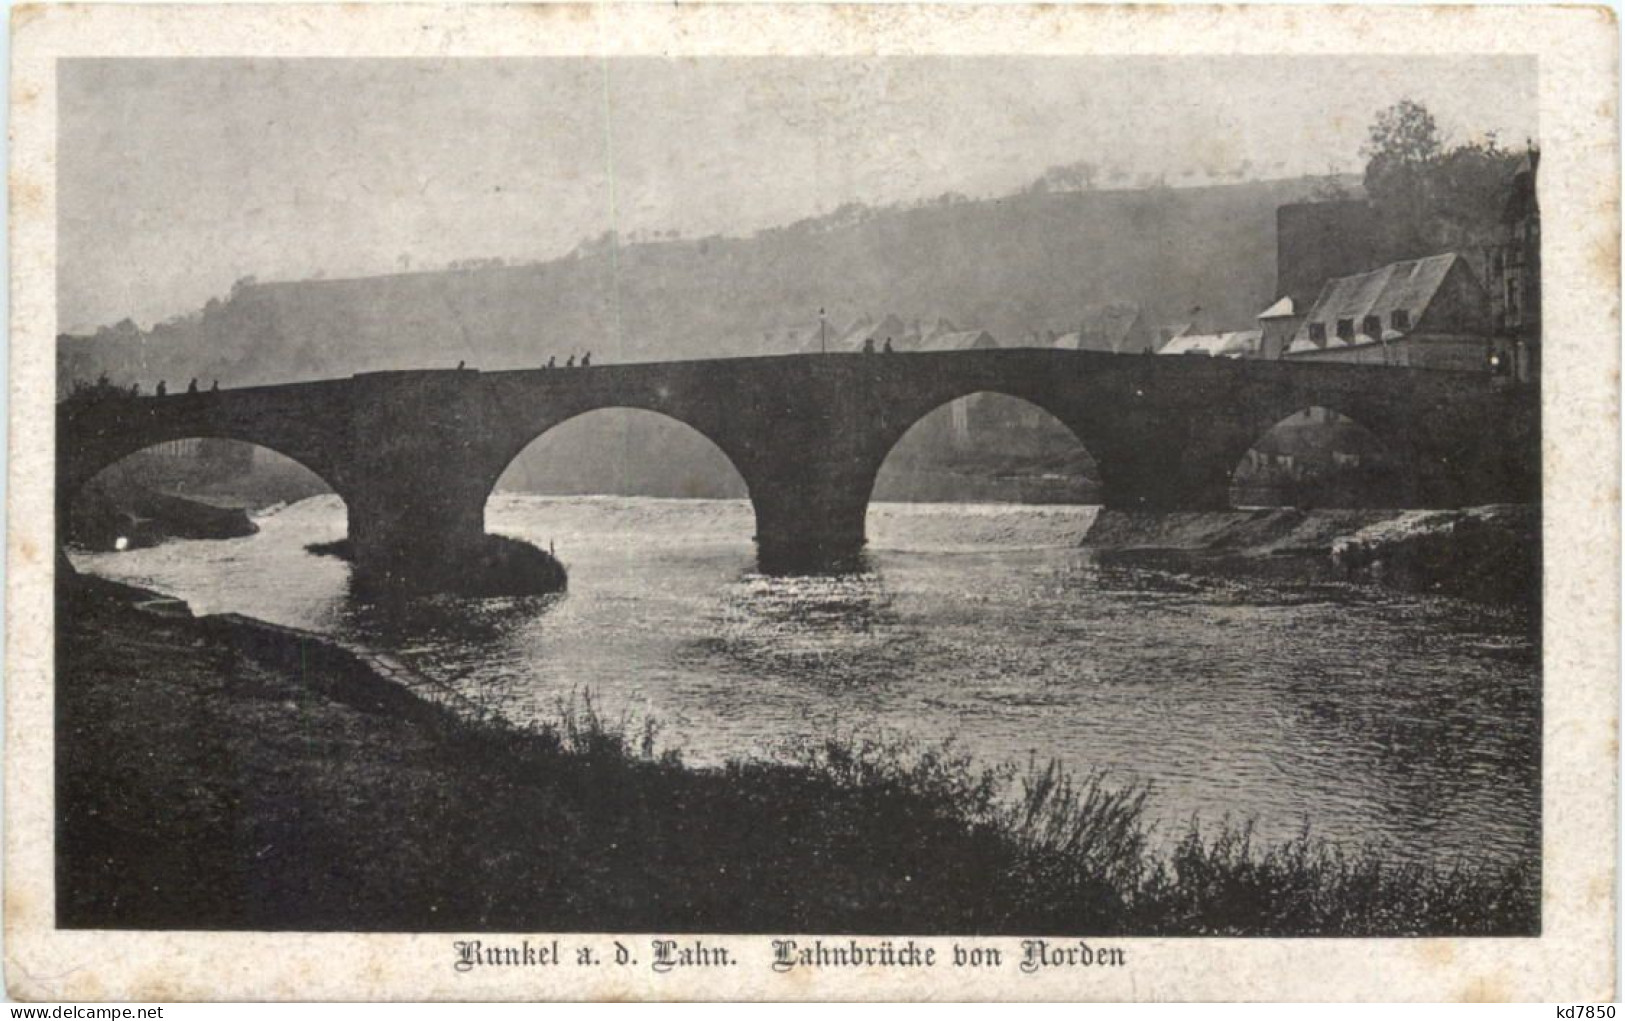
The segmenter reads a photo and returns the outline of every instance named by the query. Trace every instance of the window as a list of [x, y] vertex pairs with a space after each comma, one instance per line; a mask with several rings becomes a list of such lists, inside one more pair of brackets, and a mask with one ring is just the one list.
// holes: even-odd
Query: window
[[1361, 332], [1372, 338], [1378, 338], [1382, 330], [1380, 316], [1374, 314], [1363, 317]]
[[1327, 338], [1325, 323], [1315, 322], [1309, 323], [1309, 339], [1316, 344], [1324, 345]]
[[1391, 314], [1390, 321], [1393, 329], [1402, 331], [1410, 329], [1410, 322], [1408, 310], [1404, 309], [1396, 309]]
[[1346, 341], [1351, 341], [1354, 335], [1354, 324], [1352, 318], [1340, 318], [1337, 320], [1336, 331], [1338, 337]]

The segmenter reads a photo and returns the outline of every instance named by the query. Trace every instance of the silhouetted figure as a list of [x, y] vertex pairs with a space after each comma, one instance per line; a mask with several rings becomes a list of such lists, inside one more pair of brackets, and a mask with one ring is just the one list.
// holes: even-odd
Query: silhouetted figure
[[460, 371], [464, 369], [465, 365], [465, 361], [461, 359], [458, 363], [456, 368]]
[[891, 338], [889, 337], [884, 341], [883, 352], [888, 354], [893, 353], [893, 347]]
[[212, 383], [210, 390], [211, 393], [216, 393], [220, 390], [218, 379], [214, 379]]
[[550, 356], [545, 367], [551, 369], [556, 368], [556, 356]]
[[875, 353], [875, 348], [873, 338], [871, 337], [865, 339], [863, 347], [863, 353], [867, 354], [871, 354]]
[[166, 381], [160, 380], [157, 384], [155, 392], [157, 397], [163, 397], [167, 395]]
[[199, 391], [198, 382], [195, 376], [189, 382], [187, 393], [190, 395], [196, 395]]
[[130, 391], [130, 397], [138, 397], [140, 394], [140, 384], [137, 382], [131, 384]]
[[581, 363], [582, 367], [586, 367], [590, 365], [591, 357], [590, 351], [583, 355]]
[[566, 364], [566, 368], [574, 367], [575, 363], [575, 357], [572, 353], [568, 358]]

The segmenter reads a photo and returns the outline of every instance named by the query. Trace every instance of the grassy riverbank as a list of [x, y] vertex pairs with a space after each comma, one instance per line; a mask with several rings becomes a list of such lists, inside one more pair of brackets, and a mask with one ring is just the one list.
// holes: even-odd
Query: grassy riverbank
[[159, 616], [137, 607], [134, 590], [82, 578], [61, 593], [58, 690], [59, 922], [70, 927], [1081, 934], [1528, 934], [1537, 930], [1538, 876], [1531, 870], [1438, 870], [1394, 865], [1377, 852], [1338, 853], [1307, 838], [1276, 848], [1256, 847], [1243, 829], [1191, 834], [1168, 854], [1149, 849], [1141, 792], [1058, 775], [1053, 769], [982, 770], [948, 752], [838, 739], [811, 741], [775, 760], [701, 771], [656, 753], [654, 738], [596, 718], [587, 704], [566, 707], [552, 726], [526, 731], [423, 703], [376, 698], [377, 677], [343, 656], [264, 654], [263, 645], [182, 615]]

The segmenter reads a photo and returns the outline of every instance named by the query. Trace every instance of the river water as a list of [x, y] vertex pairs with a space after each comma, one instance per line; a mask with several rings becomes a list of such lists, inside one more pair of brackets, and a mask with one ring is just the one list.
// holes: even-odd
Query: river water
[[854, 577], [771, 579], [753, 573], [752, 519], [746, 502], [604, 497], [498, 496], [488, 506], [488, 528], [555, 548], [572, 573], [566, 596], [487, 600], [435, 597], [387, 609], [350, 599], [346, 564], [304, 552], [305, 544], [342, 537], [345, 512], [335, 496], [316, 497], [262, 518], [255, 537], [73, 556], [79, 568], [185, 598], [198, 613], [233, 611], [380, 647], [516, 719], [546, 718], [584, 690], [607, 716], [660, 721], [659, 742], [695, 765], [772, 752], [790, 738], [836, 734], [946, 740], [987, 764], [1057, 758], [1074, 770], [1148, 785], [1158, 840], [1177, 839], [1190, 819], [1252, 821], [1260, 838], [1284, 840], [1303, 830], [1345, 844], [1381, 844], [1395, 857], [1430, 862], [1535, 860], [1539, 841], [1539, 656], [1517, 615], [1447, 600], [1350, 587], [1193, 578], [1156, 571], [1105, 567], [1075, 545], [1095, 513], [1084, 507], [877, 504], [870, 513], [870, 572]]

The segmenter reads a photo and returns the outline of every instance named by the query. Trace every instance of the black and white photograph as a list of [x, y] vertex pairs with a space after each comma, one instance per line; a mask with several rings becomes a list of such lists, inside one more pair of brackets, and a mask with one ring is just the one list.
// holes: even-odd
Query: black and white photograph
[[55, 61], [51, 905], [56, 930], [431, 933], [458, 975], [584, 953], [559, 933], [625, 934], [641, 968], [738, 964], [711, 936], [768, 937], [775, 970], [905, 966], [911, 937], [1004, 937], [1004, 967], [1114, 966], [1133, 937], [1541, 937], [1546, 866], [1543, 561], [1543, 313], [1564, 291], [1542, 286], [1542, 61], [1532, 53], [1389, 54], [1350, 41], [1343, 53], [64, 57]]

